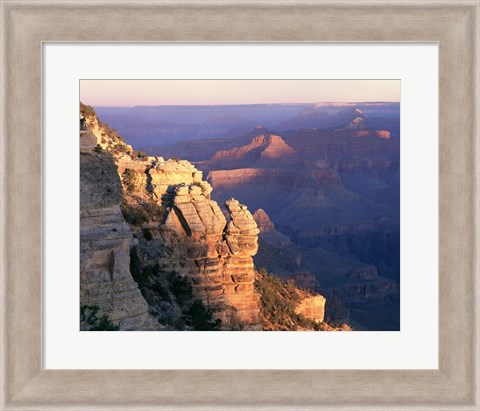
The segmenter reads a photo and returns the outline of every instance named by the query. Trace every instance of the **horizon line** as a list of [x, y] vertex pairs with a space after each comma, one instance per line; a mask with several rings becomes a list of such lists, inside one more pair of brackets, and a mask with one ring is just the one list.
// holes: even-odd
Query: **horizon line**
[[123, 106], [105, 105], [99, 105], [84, 103], [80, 100], [84, 104], [90, 105], [94, 107], [103, 108], [126, 108], [149, 107], [205, 107], [228, 106], [233, 106], [276, 105], [299, 105], [316, 104], [323, 103], [346, 104], [361, 104], [384, 103], [400, 103], [400, 101], [393, 100], [389, 101], [385, 100], [381, 101], [322, 101], [311, 102], [291, 103], [282, 102], [268, 103], [236, 103], [214, 104], [166, 104], [144, 105]]

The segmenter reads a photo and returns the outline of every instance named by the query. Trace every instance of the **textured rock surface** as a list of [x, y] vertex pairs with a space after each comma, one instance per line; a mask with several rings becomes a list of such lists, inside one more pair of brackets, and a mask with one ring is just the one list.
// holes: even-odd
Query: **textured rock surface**
[[234, 148], [230, 150], [222, 150], [217, 152], [211, 159], [213, 162], [224, 161], [233, 161], [259, 159], [276, 159], [294, 154], [294, 150], [287, 144], [283, 140], [280, 136], [267, 134], [255, 136], [250, 143], [244, 146]]
[[264, 210], [260, 208], [253, 215], [254, 219], [257, 224], [260, 233], [266, 233], [275, 230], [275, 226], [267, 214]]
[[[102, 299], [116, 298], [117, 290], [105, 284], [109, 280], [130, 282], [122, 288], [134, 308], [122, 306], [121, 310], [129, 310], [140, 317], [147, 312], [147, 304], [130, 275], [129, 268], [132, 231], [134, 235], [139, 262], [143, 267], [157, 266], [161, 275], [174, 275], [188, 278], [192, 285], [194, 293], [217, 318], [222, 319], [223, 329], [261, 329], [258, 293], [254, 290], [255, 273], [252, 256], [258, 251], [258, 230], [252, 216], [245, 206], [232, 199], [227, 202], [226, 209], [222, 211], [216, 202], [210, 199], [211, 185], [202, 179], [202, 173], [187, 161], [173, 159], [165, 160], [161, 157], [147, 157], [133, 151], [116, 133], [101, 123], [93, 116], [87, 119], [88, 133], [96, 137], [99, 145], [109, 153], [98, 154], [91, 150], [83, 153], [81, 190], [82, 198], [82, 268], [82, 277], [86, 278], [82, 291], [85, 304], [103, 304], [101, 308], [115, 321], [119, 320], [118, 304], [107, 305]], [[165, 210], [161, 220], [149, 218], [138, 226], [138, 219], [133, 219], [131, 225], [126, 224], [119, 208], [121, 200], [134, 214], [146, 204]], [[128, 328], [149, 329], [148, 320], [144, 315], [145, 324], [130, 322]], [[89, 213], [93, 211], [105, 217], [92, 219]], [[95, 251], [101, 242], [105, 248], [101, 253]], [[148, 230], [150, 237], [146, 239], [142, 230]], [[102, 297], [91, 297], [99, 293]]]
[[[223, 329], [259, 329], [261, 325], [259, 315], [259, 300], [254, 288], [255, 273], [252, 256], [258, 251], [258, 229], [252, 216], [245, 206], [232, 199], [226, 202], [226, 209], [222, 210], [216, 202], [210, 199], [211, 187], [209, 183], [202, 180], [202, 172], [197, 170], [190, 162], [173, 159], [165, 160], [160, 157], [148, 157], [134, 160], [129, 153], [115, 157], [118, 167], [118, 174], [123, 183], [124, 199], [127, 203], [137, 205], [143, 202], [153, 202], [164, 208], [164, 216], [161, 221], [143, 223], [141, 227], [130, 226], [138, 240], [137, 253], [142, 266], [151, 266], [158, 265], [160, 272], [188, 278], [192, 285], [194, 293], [217, 318], [222, 319]], [[153, 237], [146, 239], [142, 234], [142, 230], [147, 228]]]
[[295, 309], [295, 312], [302, 315], [306, 318], [311, 320], [317, 323], [323, 322], [324, 318], [325, 307], [326, 299], [322, 296], [318, 294], [304, 295], [307, 293], [304, 293], [303, 298]]
[[80, 148], [83, 149], [87, 149], [96, 147], [98, 143], [97, 137], [90, 131], [89, 130], [85, 130], [80, 132]]
[[258, 168], [239, 168], [241, 169], [221, 170], [213, 170], [208, 173], [208, 180], [215, 189], [227, 186], [247, 185], [246, 184], [265, 186], [277, 186], [283, 188], [287, 187], [298, 188], [309, 188], [313, 189], [319, 186], [336, 186], [340, 184], [340, 178], [336, 170], [330, 169], [318, 169], [306, 172], [298, 170], [268, 169]]
[[[255, 287], [256, 273], [252, 257], [258, 252], [259, 227], [245, 205], [232, 198], [226, 201], [223, 208], [210, 198], [212, 187], [203, 178], [202, 173], [187, 161], [147, 156], [132, 150], [117, 134], [94, 118], [88, 122], [90, 141], [84, 143], [81, 158], [81, 304], [100, 306], [100, 314], [105, 314], [123, 330], [141, 330], [164, 329], [152, 316], [153, 314], [168, 329], [176, 329], [177, 322], [186, 311], [171, 286], [176, 279], [187, 280], [192, 287], [193, 295], [201, 300], [214, 317], [222, 320], [222, 328], [226, 330], [262, 330], [262, 316], [259, 295]], [[293, 150], [278, 136], [263, 135], [254, 140], [251, 146], [240, 150], [239, 156], [254, 154], [264, 159], [274, 159], [293, 154]], [[302, 298], [296, 311], [314, 322], [323, 321], [324, 297], [299, 289]], [[265, 232], [276, 228], [263, 210], [257, 210], [256, 217]], [[286, 183], [287, 174], [266, 175], [258, 168], [251, 176]], [[338, 174], [320, 169], [314, 177], [336, 184]], [[296, 184], [315, 184], [311, 177], [294, 175], [292, 182]], [[99, 153], [92, 149], [95, 141], [108, 152]], [[133, 259], [130, 268], [130, 252]], [[174, 321], [167, 320], [169, 314]]]
[[108, 154], [82, 151], [80, 157], [80, 293], [81, 305], [98, 305], [100, 315], [106, 314], [112, 322], [122, 330], [153, 330], [159, 328], [155, 320], [148, 314], [148, 307], [129, 271], [129, 254], [132, 235], [129, 227], [125, 222], [119, 206], [122, 196], [122, 189], [112, 157]]
[[[128, 155], [124, 155], [117, 158], [118, 174], [123, 177], [126, 170], [131, 170], [135, 175], [132, 190], [138, 195], [148, 196], [153, 195], [156, 199], [160, 200], [172, 193], [171, 189], [180, 184], [190, 184], [202, 182], [202, 172], [197, 170], [189, 161], [166, 160], [161, 157], [149, 157], [142, 159], [133, 159]], [[206, 182], [203, 182], [204, 190], [208, 195], [211, 189]]]
[[173, 272], [180, 276], [189, 278], [193, 287], [194, 294], [200, 298], [215, 317], [221, 319], [224, 329], [260, 329], [259, 306], [259, 298], [254, 289], [255, 274], [252, 256], [258, 251], [258, 230], [252, 216], [245, 207], [233, 199], [226, 202], [228, 221], [217, 203], [209, 199], [209, 186], [204, 181], [205, 186], [181, 184], [177, 186], [168, 183], [166, 192], [161, 195], [166, 209], [166, 215], [163, 223], [151, 229], [154, 234], [151, 240], [139, 239], [140, 257], [144, 264], [158, 264], [162, 272], [167, 273]]

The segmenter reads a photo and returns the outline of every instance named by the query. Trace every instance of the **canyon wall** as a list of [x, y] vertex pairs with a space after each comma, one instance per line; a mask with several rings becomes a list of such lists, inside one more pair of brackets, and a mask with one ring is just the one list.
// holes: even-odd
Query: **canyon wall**
[[[81, 303], [99, 307], [101, 315], [107, 314], [109, 319], [122, 330], [142, 330], [177, 329], [178, 320], [185, 314], [185, 307], [194, 303], [188, 292], [190, 286], [194, 297], [198, 299], [221, 324], [222, 330], [262, 330], [261, 297], [255, 288], [256, 274], [253, 257], [258, 251], [258, 227], [246, 206], [231, 198], [223, 203], [223, 209], [210, 196], [212, 188], [199, 171], [189, 162], [176, 159], [165, 160], [161, 157], [149, 157], [132, 149], [113, 131], [95, 119], [87, 119], [88, 130], [83, 135], [81, 155]], [[297, 309], [313, 322], [323, 321], [322, 297], [307, 292]], [[162, 322], [167, 316], [173, 317], [175, 321]], [[186, 324], [187, 329], [196, 329], [190, 324]], [[181, 300], [186, 298], [188, 302], [184, 306]], [[271, 149], [273, 157], [277, 151]]]
[[[186, 161], [151, 157], [133, 160], [129, 155], [122, 155], [117, 158], [118, 174], [124, 185], [125, 196], [124, 201], [132, 206], [137, 206], [143, 202], [152, 202], [161, 206], [164, 214], [161, 220], [145, 222], [141, 227], [131, 226], [135, 236], [138, 240], [137, 253], [141, 264], [148, 266], [158, 265], [161, 272], [172, 273], [187, 278], [191, 281], [194, 293], [216, 317], [221, 320], [223, 329], [261, 329], [259, 313], [259, 300], [254, 288], [255, 273], [252, 256], [258, 251], [258, 230], [252, 216], [244, 205], [233, 199], [227, 201], [223, 213], [217, 203], [210, 199], [211, 187], [208, 182], [202, 180], [202, 172]], [[142, 233], [146, 228], [153, 237], [146, 239]]]
[[245, 184], [266, 185], [274, 185], [284, 189], [288, 189], [302, 187], [309, 188], [307, 187], [315, 188], [319, 185], [338, 185], [340, 182], [340, 178], [337, 172], [332, 169], [318, 169], [307, 172], [299, 170], [265, 169], [261, 168], [242, 168], [231, 170], [216, 170], [210, 171], [207, 178], [211, 185], [217, 188], [224, 186], [233, 186]]
[[260, 134], [262, 135], [255, 136], [250, 143], [244, 146], [234, 148], [230, 150], [220, 150], [212, 157], [211, 161], [215, 162], [227, 159], [228, 161], [239, 160], [243, 160], [245, 156], [265, 158], [266, 159], [274, 159], [291, 155], [295, 152], [289, 145], [284, 142], [280, 136], [267, 134]]
[[258, 229], [246, 207], [232, 199], [226, 202], [226, 217], [216, 202], [212, 201], [200, 185], [182, 183], [176, 186], [172, 186], [162, 195], [165, 212], [164, 222], [144, 225], [143, 230], [147, 227], [152, 236], [147, 239], [139, 233], [138, 255], [143, 265], [158, 265], [160, 272], [171, 273], [187, 278], [191, 281], [194, 294], [199, 297], [216, 318], [222, 320], [222, 329], [261, 330], [259, 312], [259, 297], [254, 288], [255, 273], [252, 256], [257, 252], [258, 246], [257, 239]]
[[107, 315], [110, 320], [122, 330], [152, 330], [159, 329], [156, 322], [148, 313], [148, 307], [129, 271], [129, 255], [132, 236], [129, 226], [125, 222], [119, 206], [122, 198], [122, 189], [112, 157], [108, 153], [82, 152], [80, 154], [80, 301], [82, 306], [95, 306], [99, 308], [99, 315]]

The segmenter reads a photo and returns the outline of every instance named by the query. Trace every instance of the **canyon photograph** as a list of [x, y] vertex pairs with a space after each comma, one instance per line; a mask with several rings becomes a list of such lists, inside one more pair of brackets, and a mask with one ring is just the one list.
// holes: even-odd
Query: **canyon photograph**
[[80, 80], [80, 331], [400, 331], [400, 80]]

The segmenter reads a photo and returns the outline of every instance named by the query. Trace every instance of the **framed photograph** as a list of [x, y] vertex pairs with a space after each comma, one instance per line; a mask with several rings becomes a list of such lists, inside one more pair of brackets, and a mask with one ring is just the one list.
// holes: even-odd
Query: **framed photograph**
[[479, 275], [478, 256], [479, 186], [479, 2], [344, 3], [310, 2], [180, 3], [158, 2], [2, 2], [1, 206], [2, 410], [83, 409], [479, 409]]
[[[400, 331], [400, 80], [81, 80], [80, 85], [80, 299], [82, 330], [223, 331]], [[256, 47], [273, 58], [268, 47]], [[432, 216], [435, 206], [429, 206], [427, 215]], [[309, 52], [322, 53], [314, 45]]]

